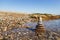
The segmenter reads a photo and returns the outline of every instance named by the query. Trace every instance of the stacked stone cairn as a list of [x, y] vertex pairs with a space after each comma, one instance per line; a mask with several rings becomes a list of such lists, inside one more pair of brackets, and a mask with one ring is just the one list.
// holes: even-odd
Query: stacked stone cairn
[[37, 36], [38, 36], [39, 40], [45, 40], [45, 35], [46, 31], [42, 23], [42, 17], [38, 16], [40, 17], [37, 17], [38, 20], [35, 31]]

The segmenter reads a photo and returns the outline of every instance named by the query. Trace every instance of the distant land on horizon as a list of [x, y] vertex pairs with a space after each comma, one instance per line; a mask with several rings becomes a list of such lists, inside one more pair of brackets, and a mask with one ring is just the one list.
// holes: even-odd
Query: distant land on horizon
[[0, 13], [3, 12], [4, 13], [5, 12], [9, 13], [8, 12], [12, 13], [23, 14], [37, 14], [35, 13], [42, 14], [47, 14], [56, 15], [60, 15], [60, 14], [55, 13], [57, 14], [51, 13], [46, 13], [34, 12], [33, 13], [29, 12], [23, 12], [19, 11], [21, 12], [15, 11], [0, 11]]
[[26, 13], [24, 13], [20, 12], [22, 13], [18, 12], [0, 12], [0, 17], [3, 16], [7, 16], [20, 17], [26, 17], [36, 19], [38, 15], [39, 17], [39, 15], [42, 16], [43, 20], [49, 20], [60, 19], [60, 15], [57, 15], [45, 13], [30, 13], [32, 14]]

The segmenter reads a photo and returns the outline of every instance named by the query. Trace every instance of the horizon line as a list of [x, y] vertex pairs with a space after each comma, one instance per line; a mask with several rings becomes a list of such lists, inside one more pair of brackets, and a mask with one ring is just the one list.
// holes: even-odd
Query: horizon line
[[0, 10], [0, 12], [8, 12], [17, 13], [21, 14], [19, 13], [28, 14], [32, 14], [36, 13], [47, 14], [58, 15], [60, 15], [60, 14], [56, 14], [50, 13], [38, 12], [25, 12], [19, 11], [21, 12], [17, 11], [10, 11], [2, 10], [4, 11]]

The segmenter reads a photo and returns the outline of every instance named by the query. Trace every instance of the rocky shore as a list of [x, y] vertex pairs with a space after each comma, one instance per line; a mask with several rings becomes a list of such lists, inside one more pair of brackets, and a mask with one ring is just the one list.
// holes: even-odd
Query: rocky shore
[[[37, 21], [37, 17], [38, 15], [33, 14], [35, 15], [31, 14], [21, 14], [23, 13], [20, 14], [8, 12], [0, 12], [0, 40], [40, 40], [41, 39], [42, 40], [42, 38], [37, 36], [38, 35], [34, 35], [36, 34], [35, 31], [30, 30], [28, 26], [25, 25], [25, 23]], [[51, 31], [46, 31], [45, 38], [47, 40], [53, 40], [51, 39], [55, 40], [55, 36], [57, 38], [57, 40], [59, 40], [60, 36], [56, 35], [58, 34]], [[45, 15], [40, 14], [41, 17], [42, 15], [43, 20], [50, 20], [50, 17], [49, 19], [50, 16], [48, 17]], [[60, 19], [58, 17], [56, 19]], [[55, 18], [54, 16], [53, 19], [55, 19]], [[52, 38], [49, 37], [51, 37], [52, 35]], [[52, 15], [51, 18], [52, 19]], [[60, 17], [60, 16], [59, 15], [59, 17]], [[51, 36], [50, 35], [51, 33]], [[53, 36], [53, 35], [54, 35], [54, 36]]]

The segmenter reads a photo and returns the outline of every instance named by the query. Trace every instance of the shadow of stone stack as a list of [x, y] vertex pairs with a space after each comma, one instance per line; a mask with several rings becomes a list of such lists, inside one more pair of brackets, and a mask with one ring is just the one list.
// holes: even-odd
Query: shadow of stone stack
[[42, 23], [42, 18], [40, 17], [36, 17], [38, 18], [38, 22], [36, 26], [35, 32], [39, 39], [40, 40], [45, 40], [44, 37], [45, 39], [45, 35], [46, 31]]

